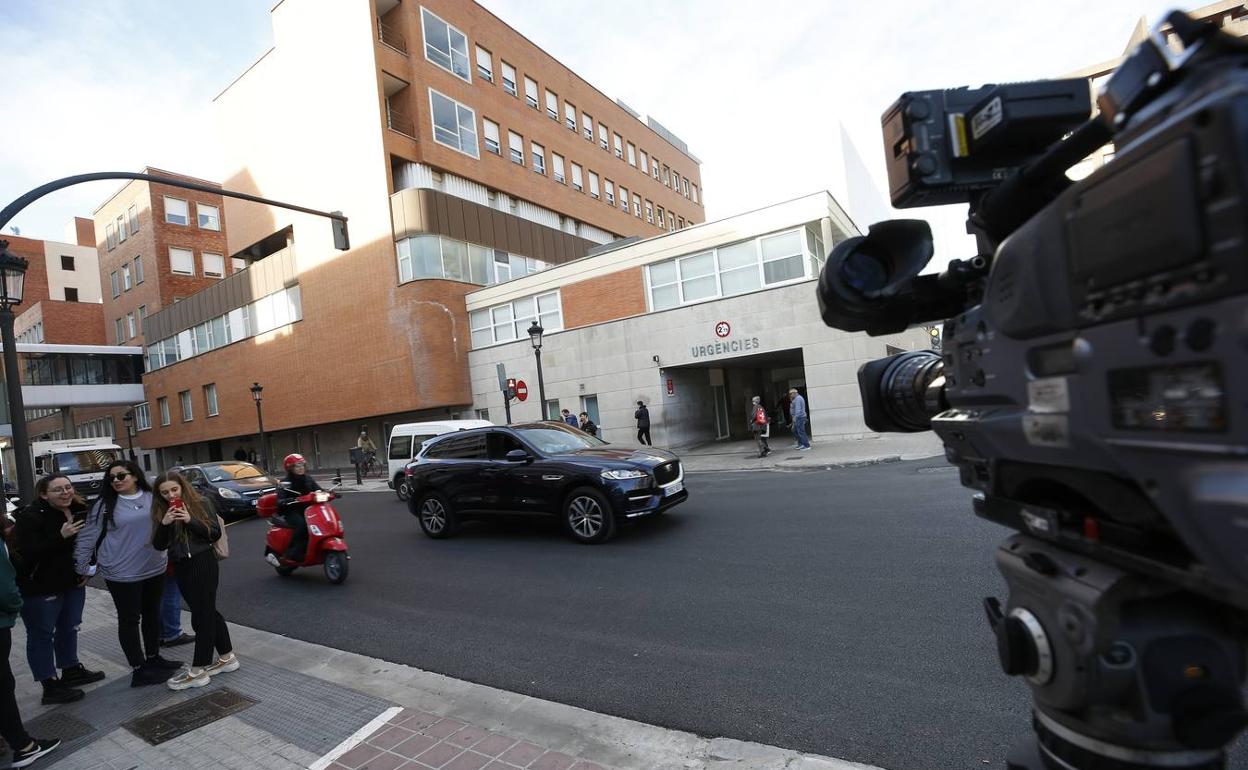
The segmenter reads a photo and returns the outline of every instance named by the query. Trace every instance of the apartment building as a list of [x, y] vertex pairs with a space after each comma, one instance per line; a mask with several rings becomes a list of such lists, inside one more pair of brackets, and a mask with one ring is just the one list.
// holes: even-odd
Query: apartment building
[[[222, 205], [226, 257], [244, 256], [249, 266], [179, 303], [148, 314], [145, 326], [147, 422], [142, 445], [162, 448], [167, 461], [228, 457], [241, 447], [277, 457], [299, 450], [320, 466], [343, 465], [361, 424], [381, 437], [394, 422], [459, 415], [473, 401], [467, 361], [470, 338], [464, 296], [478, 287], [511, 281], [584, 256], [601, 243], [678, 231], [705, 220], [699, 162], [681, 140], [660, 124], [609, 98], [478, 4], [447, 0], [340, 3], [284, 0], [271, 9], [275, 45], [215, 99], [224, 152], [233, 164], [223, 187], [348, 216], [353, 248], [336, 252], [326, 219], [227, 198]], [[263, 418], [272, 446], [256, 447], [257, 417], [250, 386], [263, 385]]]

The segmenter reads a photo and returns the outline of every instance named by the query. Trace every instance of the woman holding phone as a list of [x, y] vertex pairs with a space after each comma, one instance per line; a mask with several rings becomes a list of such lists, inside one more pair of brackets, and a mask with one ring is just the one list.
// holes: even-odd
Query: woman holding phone
[[85, 582], [76, 573], [74, 559], [76, 538], [86, 522], [87, 506], [76, 494], [70, 479], [62, 474], [42, 477], [36, 484], [36, 501], [17, 513], [13, 533], [14, 552], [17, 559], [17, 582], [23, 598], [21, 614], [27, 632], [26, 651], [31, 673], [43, 686], [43, 704], [66, 703], [81, 699], [85, 695], [78, 686], [104, 680], [104, 672], [87, 670], [78, 659], [78, 629], [81, 624], [85, 602]]
[[105, 477], [106, 486], [78, 535], [75, 551], [77, 573], [85, 578], [95, 574], [97, 565], [117, 609], [119, 642], [133, 671], [131, 682], [132, 687], [160, 684], [182, 666], [159, 655], [160, 609], [167, 561], [165, 553], [152, 548], [151, 540], [152, 490], [143, 473], [133, 461], [115, 460], [108, 466]]
[[[157, 496], [153, 508], [153, 547], [167, 552], [181, 593], [190, 608], [195, 636], [194, 656], [190, 668], [170, 678], [167, 683], [169, 689], [178, 690], [207, 685], [212, 675], [238, 670], [240, 664], [233, 652], [227, 624], [215, 604], [219, 574], [219, 567], [214, 545], [222, 536], [221, 524], [211, 507], [178, 472], [165, 472], [156, 481]], [[214, 662], [214, 649], [218, 656]]]

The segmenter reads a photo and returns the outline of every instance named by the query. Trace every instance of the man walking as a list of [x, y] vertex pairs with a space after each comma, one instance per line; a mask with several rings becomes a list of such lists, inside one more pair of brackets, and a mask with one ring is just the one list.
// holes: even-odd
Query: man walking
[[648, 409], [644, 402], [639, 400], [637, 403], [638, 408], [635, 412], [635, 418], [637, 422], [637, 438], [638, 442], [644, 445], [652, 445], [650, 434], [650, 417]]
[[790, 414], [795, 438], [797, 443], [796, 448], [800, 451], [811, 449], [807, 432], [809, 423], [806, 401], [796, 388], [791, 388], [789, 392], [790, 402]]
[[771, 452], [768, 441], [769, 435], [770, 420], [759, 396], [753, 396], [749, 418], [749, 431], [754, 434], [759, 450], [759, 458], [765, 457]]
[[572, 415], [567, 408], [561, 410], [561, 418], [563, 422], [573, 427], [580, 427], [576, 416]]

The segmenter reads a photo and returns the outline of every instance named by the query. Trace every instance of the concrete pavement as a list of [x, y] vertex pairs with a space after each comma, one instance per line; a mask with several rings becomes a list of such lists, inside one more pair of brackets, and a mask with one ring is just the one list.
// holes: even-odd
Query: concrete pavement
[[[231, 624], [232, 641], [243, 665], [240, 671], [216, 676], [209, 686], [175, 693], [162, 686], [129, 688], [129, 672], [116, 642], [114, 606], [106, 592], [90, 589], [81, 634], [80, 654], [87, 667], [105, 669], [108, 679], [88, 688], [88, 696], [78, 703], [49, 707], [39, 705], [40, 688], [32, 681], [23, 659], [24, 635], [20, 622], [15, 629], [12, 662], [18, 682], [19, 705], [32, 735], [63, 738], [63, 746], [36, 765], [61, 770], [159, 770], [204, 767], [335, 770], [518, 770], [701, 770], [737, 768], [803, 770], [873, 770], [867, 766], [738, 740], [702, 737], [491, 688], [360, 655]], [[132, 730], [133, 721], [208, 696], [233, 699], [240, 710], [154, 746]], [[189, 657], [189, 646], [166, 649], [167, 657]]]

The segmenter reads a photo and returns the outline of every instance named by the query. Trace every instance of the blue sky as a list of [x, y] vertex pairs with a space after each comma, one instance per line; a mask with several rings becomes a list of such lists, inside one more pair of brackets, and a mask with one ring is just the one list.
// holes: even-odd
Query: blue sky
[[[574, 4], [564, 0], [485, 0], [482, 4], [610, 96], [656, 118], [687, 142], [702, 164], [708, 218], [715, 219], [826, 188], [842, 166], [836, 138], [843, 123], [879, 187], [884, 187], [878, 116], [903, 91], [1051, 77], [1118, 55], [1140, 15], [1155, 19], [1173, 4], [1148, 0], [1049, 0], [1042, 4], [961, 0], [894, 0], [885, 4], [842, 0], [776, 0], [764, 5], [744, 0], [638, 0], [629, 4]], [[210, 179], [222, 178], [211, 100], [272, 44], [268, 11], [275, 0], [214, 0], [210, 4], [153, 0], [5, 0], [0, 3], [0, 27], [8, 32], [0, 56], [6, 118], [0, 150], [0, 204], [59, 176], [102, 170], [135, 170], [148, 164]], [[118, 186], [103, 181], [56, 193], [24, 211], [13, 223], [28, 237], [61, 239], [72, 215], [86, 216]], [[959, 234], [962, 213], [957, 211], [930, 212], [938, 226], [938, 252], [970, 248]], [[295, 0], [299, 2], [365, 2], [361, 0]]]

